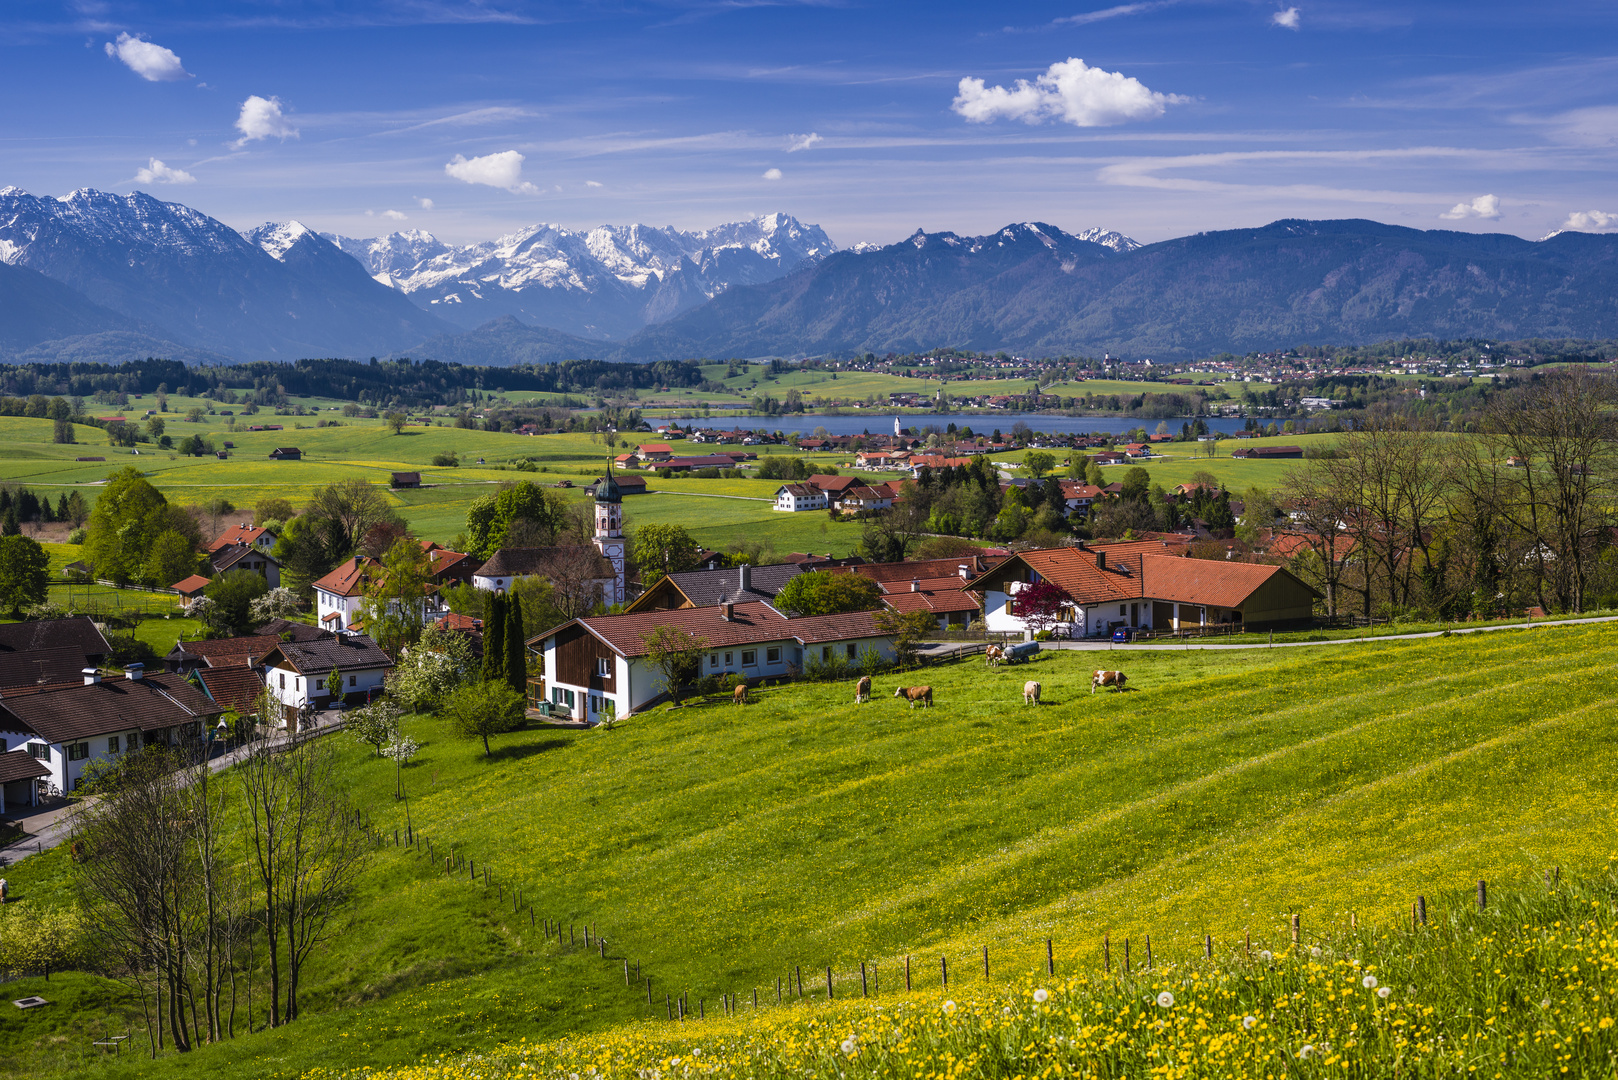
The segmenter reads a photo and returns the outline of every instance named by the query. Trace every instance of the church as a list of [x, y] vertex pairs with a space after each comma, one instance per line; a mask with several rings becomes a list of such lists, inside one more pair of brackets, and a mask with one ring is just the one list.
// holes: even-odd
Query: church
[[472, 575], [472, 583], [476, 588], [492, 591], [504, 591], [522, 579], [535, 576], [555, 577], [565, 565], [568, 577], [579, 576], [597, 588], [600, 603], [610, 606], [626, 601], [626, 544], [622, 528], [622, 493], [609, 465], [606, 479], [597, 485], [594, 494], [594, 565], [580, 569], [581, 555], [590, 549], [562, 546], [523, 548], [501, 548]]

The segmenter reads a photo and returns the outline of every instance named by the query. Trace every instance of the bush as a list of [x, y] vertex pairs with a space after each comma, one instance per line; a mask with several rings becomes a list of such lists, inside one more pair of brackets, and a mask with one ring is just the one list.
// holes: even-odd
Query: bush
[[72, 530], [69, 534], [68, 539], [68, 543], [78, 545], [84, 544], [88, 536], [87, 529], [80, 527]]
[[458, 454], [454, 451], [448, 451], [435, 454], [432, 459], [432, 465], [436, 467], [458, 467], [459, 463]]
[[1034, 636], [1034, 641], [1050, 641], [1055, 639], [1054, 633], [1050, 630], [1042, 630], [1037, 632]]
[[880, 652], [875, 649], [867, 647], [861, 650], [855, 665], [859, 674], [863, 676], [874, 677], [889, 671], [893, 665], [882, 656]]
[[828, 661], [812, 655], [806, 660], [803, 676], [806, 680], [827, 682], [847, 680], [851, 674], [850, 666], [846, 657], [835, 655]]

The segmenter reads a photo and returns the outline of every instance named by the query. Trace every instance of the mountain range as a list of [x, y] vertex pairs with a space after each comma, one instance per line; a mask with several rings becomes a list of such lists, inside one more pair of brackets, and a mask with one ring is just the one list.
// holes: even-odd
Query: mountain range
[[119, 360], [155, 354], [195, 362], [330, 356], [405, 355], [474, 364], [536, 363], [579, 357], [625, 360], [901, 352], [947, 345], [1040, 355], [1101, 353], [1173, 359], [1312, 343], [1358, 344], [1398, 337], [1618, 337], [1618, 236], [1566, 232], [1533, 242], [1509, 235], [1416, 230], [1368, 221], [1279, 221], [1260, 228], [1205, 233], [1147, 245], [1099, 228], [1073, 233], [1031, 221], [977, 237], [920, 230], [896, 244], [839, 249], [821, 228], [778, 213], [694, 232], [632, 224], [576, 232], [556, 225], [534, 225], [484, 243], [452, 246], [421, 230], [365, 239], [318, 233], [293, 220], [239, 232], [184, 205], [82, 189], [60, 199], [0, 188], [0, 357], [11, 360]]

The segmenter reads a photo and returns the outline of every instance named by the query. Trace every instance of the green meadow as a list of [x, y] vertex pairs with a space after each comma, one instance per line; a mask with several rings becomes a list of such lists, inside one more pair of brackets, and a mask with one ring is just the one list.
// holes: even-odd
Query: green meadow
[[[408, 800], [394, 800], [394, 767], [337, 735], [353, 798], [385, 834], [408, 825], [432, 840], [434, 858], [389, 844], [373, 857], [344, 923], [310, 972], [308, 1013], [294, 1025], [160, 1061], [97, 1059], [87, 1034], [122, 1026], [128, 1003], [107, 982], [82, 974], [13, 983], [16, 992], [58, 997], [61, 1007], [0, 1015], [0, 1069], [13, 1076], [157, 1076], [195, 1069], [235, 1076], [296, 1076], [311, 1070], [404, 1065], [568, 1033], [611, 1040], [624, 1023], [664, 1016], [664, 994], [687, 993], [713, 1016], [722, 992], [773, 999], [775, 982], [802, 967], [805, 991], [822, 1000], [828, 965], [839, 997], [858, 995], [862, 960], [892, 989], [907, 955], [930, 980], [948, 958], [955, 994], [995, 994], [1042, 967], [1048, 937], [1061, 973], [1095, 972], [1108, 934], [1114, 964], [1127, 937], [1139, 964], [1148, 934], [1158, 966], [1191, 960], [1209, 934], [1223, 951], [1245, 939], [1279, 950], [1295, 913], [1307, 932], [1400, 924], [1415, 896], [1459, 896], [1476, 882], [1537, 882], [1546, 868], [1604, 867], [1618, 811], [1618, 725], [1610, 706], [1618, 628], [1591, 626], [1287, 650], [1045, 653], [1032, 664], [990, 671], [975, 659], [877, 679], [874, 701], [854, 705], [851, 683], [791, 684], [761, 691], [745, 708], [719, 700], [627, 718], [612, 730], [529, 729], [496, 738], [492, 759], [427, 715], [406, 721], [424, 751], [402, 774]], [[19, 905], [65, 903], [72, 893], [66, 855], [54, 851], [7, 869]], [[605, 936], [607, 959], [529, 925], [534, 915]], [[451, 851], [491, 870], [493, 888], [444, 872], [442, 857]], [[1089, 671], [1118, 666], [1131, 676], [1128, 692], [1090, 694]], [[937, 706], [913, 710], [891, 697], [897, 685], [932, 685]], [[1024, 679], [1044, 684], [1038, 708], [1021, 704]], [[625, 959], [654, 984], [624, 986]], [[980, 970], [983, 946], [993, 953], [989, 980]]]

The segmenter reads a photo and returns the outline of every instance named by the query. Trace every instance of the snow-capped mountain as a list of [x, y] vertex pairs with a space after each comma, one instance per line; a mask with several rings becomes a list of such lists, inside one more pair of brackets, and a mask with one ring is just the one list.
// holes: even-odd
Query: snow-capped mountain
[[0, 190], [0, 261], [33, 270], [72, 288], [94, 305], [135, 321], [145, 331], [172, 342], [242, 359], [371, 354], [409, 345], [446, 327], [394, 292], [382, 287], [332, 245], [301, 226], [280, 227], [261, 237], [274, 252], [201, 212], [138, 192], [127, 196], [85, 189], [59, 199], [8, 187]]
[[1078, 239], [1100, 244], [1120, 253], [1124, 253], [1138, 249], [1142, 246], [1139, 242], [1121, 233], [1100, 228], [1090, 228], [1073, 235]]
[[[367, 240], [322, 233], [325, 238], [361, 262], [377, 281], [399, 290], [425, 309], [463, 327], [476, 327], [502, 314], [594, 338], [619, 338], [699, 304], [732, 286], [770, 281], [838, 250], [821, 228], [778, 213], [692, 232], [644, 225], [605, 225], [581, 233], [553, 223], [529, 226], [487, 242], [453, 247], [422, 231], [401, 232]], [[260, 226], [261, 244], [278, 243], [296, 222], [280, 227]]]

